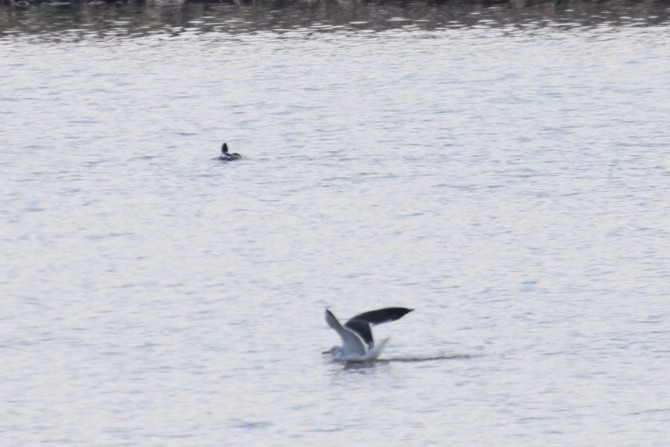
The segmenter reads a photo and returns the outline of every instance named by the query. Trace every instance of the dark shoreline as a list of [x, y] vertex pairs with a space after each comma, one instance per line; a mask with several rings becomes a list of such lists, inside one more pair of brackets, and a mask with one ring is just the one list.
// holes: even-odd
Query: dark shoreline
[[[155, 0], [141, 1], [104, 2], [100, 0], [63, 2], [39, 0], [0, 0], [0, 38], [9, 34], [42, 35], [67, 31], [71, 34], [79, 30], [88, 36], [139, 36], [162, 31], [169, 27], [169, 33], [179, 34], [183, 28], [200, 33], [213, 32], [235, 34], [263, 31], [282, 33], [294, 30], [307, 30], [318, 33], [348, 30], [382, 31], [411, 28], [427, 31], [473, 27], [498, 28], [542, 28], [573, 29], [603, 25], [644, 27], [667, 24], [670, 20], [670, 0], [644, 2], [619, 0], [600, 2], [573, 0], [559, 2], [526, 0], [498, 1], [342, 1], [326, 0], [312, 1], [300, 0], [219, 2], [186, 0], [160, 1]], [[31, 2], [22, 6], [11, 6], [9, 2]]]

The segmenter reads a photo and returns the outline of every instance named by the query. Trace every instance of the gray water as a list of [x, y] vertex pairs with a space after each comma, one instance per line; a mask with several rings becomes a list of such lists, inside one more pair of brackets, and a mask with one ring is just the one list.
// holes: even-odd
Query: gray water
[[[282, 4], [92, 5], [0, 7], [0, 287], [3, 305], [0, 327], [0, 438], [5, 446], [429, 446], [667, 446], [670, 441], [670, 233], [670, 30], [667, 3], [573, 3], [500, 6], [412, 3], [372, 4], [323, 2]], [[416, 310], [399, 321], [374, 328], [377, 338], [392, 337], [379, 363], [343, 366], [320, 354], [340, 341], [322, 318], [326, 306], [342, 319], [383, 306], [406, 306]], [[245, 158], [232, 164], [216, 160], [222, 141]]]

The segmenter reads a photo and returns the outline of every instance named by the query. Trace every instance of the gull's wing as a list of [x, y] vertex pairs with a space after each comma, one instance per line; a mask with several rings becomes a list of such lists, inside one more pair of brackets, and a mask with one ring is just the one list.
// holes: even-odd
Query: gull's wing
[[372, 336], [371, 325], [381, 324], [387, 322], [394, 321], [401, 318], [405, 315], [413, 310], [399, 307], [390, 307], [392, 308], [387, 308], [370, 311], [357, 315], [346, 322], [345, 327], [352, 330], [361, 337], [368, 346], [368, 348], [372, 348], [374, 345], [373, 334]]
[[367, 349], [360, 336], [350, 329], [343, 327], [332, 313], [328, 310], [326, 310], [325, 319], [328, 325], [338, 333], [342, 340], [343, 346], [343, 350], [351, 354], [366, 355]]
[[372, 325], [380, 324], [397, 320], [414, 310], [400, 307], [390, 307], [366, 312], [352, 318], [345, 326], [349, 326], [349, 322], [356, 320], [361, 320]]
[[371, 330], [370, 323], [361, 319], [355, 317], [346, 322], [344, 327], [353, 331], [367, 344], [368, 348], [371, 348], [374, 344], [373, 336]]

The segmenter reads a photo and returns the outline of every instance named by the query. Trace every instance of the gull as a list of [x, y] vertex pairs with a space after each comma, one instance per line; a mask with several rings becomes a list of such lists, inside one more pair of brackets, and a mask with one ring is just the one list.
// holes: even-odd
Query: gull
[[346, 322], [343, 327], [331, 311], [326, 309], [325, 318], [328, 325], [337, 332], [342, 340], [342, 346], [336, 346], [323, 354], [330, 353], [336, 361], [366, 361], [375, 360], [381, 353], [389, 341], [388, 337], [379, 344], [375, 345], [371, 330], [371, 326], [397, 320], [413, 310], [400, 307], [391, 307], [365, 312], [356, 316]]

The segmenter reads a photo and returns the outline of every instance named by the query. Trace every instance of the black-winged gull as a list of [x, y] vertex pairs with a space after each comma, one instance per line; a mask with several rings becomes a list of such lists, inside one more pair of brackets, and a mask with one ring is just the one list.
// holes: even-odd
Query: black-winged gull
[[332, 312], [326, 309], [325, 318], [328, 325], [338, 333], [342, 340], [342, 346], [337, 346], [324, 353], [330, 353], [336, 361], [367, 361], [376, 359], [381, 353], [389, 340], [389, 338], [384, 339], [380, 344], [375, 345], [372, 333], [371, 326], [397, 320], [413, 310], [400, 307], [390, 307], [366, 312], [355, 316], [346, 322], [343, 327]]

